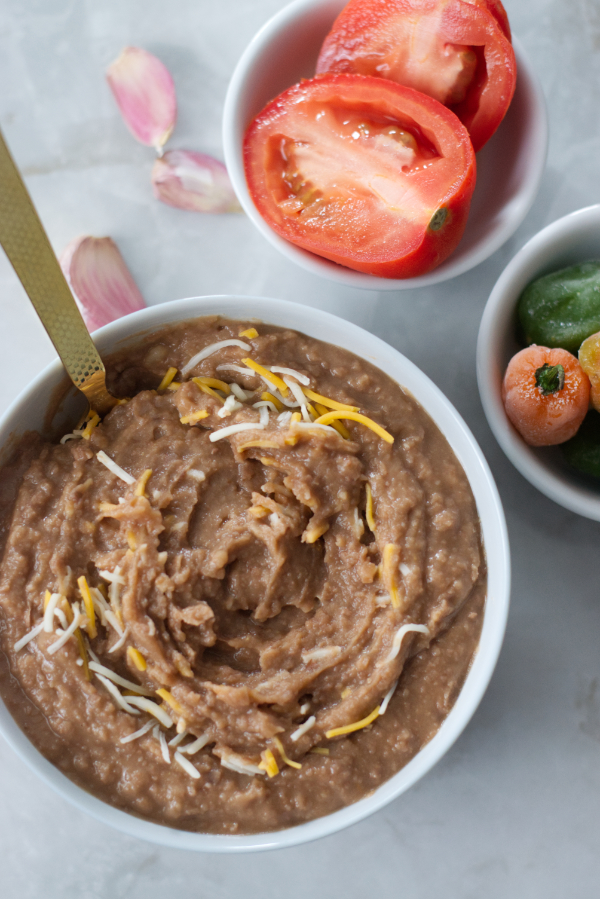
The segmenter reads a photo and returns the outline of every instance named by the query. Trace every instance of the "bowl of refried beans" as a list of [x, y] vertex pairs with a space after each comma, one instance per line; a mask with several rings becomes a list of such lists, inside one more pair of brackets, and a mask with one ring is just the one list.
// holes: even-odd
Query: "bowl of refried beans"
[[94, 333], [107, 368], [108, 385], [120, 402], [103, 418], [84, 410], [56, 360], [23, 392], [0, 421], [0, 535], [0, 732], [33, 770], [74, 805], [129, 834], [168, 846], [218, 852], [258, 850], [295, 845], [338, 831], [383, 807], [415, 783], [444, 755], [466, 726], [485, 692], [503, 640], [509, 600], [510, 560], [504, 515], [492, 476], [471, 433], [446, 398], [410, 361], [379, 339], [348, 322], [309, 307], [265, 298], [219, 296], [183, 300], [143, 310]]

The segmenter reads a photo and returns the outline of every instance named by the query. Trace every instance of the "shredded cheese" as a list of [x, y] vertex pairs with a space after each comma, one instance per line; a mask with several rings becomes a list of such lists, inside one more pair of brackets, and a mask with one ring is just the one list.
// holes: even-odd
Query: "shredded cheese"
[[345, 687], [341, 692], [341, 697], [342, 699], [346, 699], [352, 693], [352, 689], [349, 687]]
[[322, 660], [336, 656], [341, 653], [341, 648], [338, 646], [330, 646], [328, 647], [318, 648], [313, 650], [301, 653], [302, 661], [305, 663]]
[[156, 690], [156, 694], [160, 696], [164, 701], [168, 703], [175, 712], [180, 715], [183, 715], [184, 711], [182, 707], [173, 696], [169, 691], [164, 688], [159, 688], [161, 689]]
[[195, 779], [200, 779], [200, 773], [189, 760], [184, 757], [178, 750], [174, 754], [174, 758], [175, 760], [186, 773]]
[[119, 707], [128, 713], [134, 715], [138, 715], [139, 713], [121, 694], [115, 685], [105, 676], [98, 674], [96, 675], [106, 689], [113, 697]]
[[310, 526], [303, 532], [301, 542], [308, 544], [313, 544], [325, 533], [329, 530], [329, 524], [326, 522], [322, 522], [319, 526], [310, 528]]
[[284, 375], [284, 382], [289, 389], [299, 405], [302, 407], [306, 404], [307, 400], [301, 386], [292, 379]]
[[233, 752], [230, 752], [221, 756], [221, 764], [222, 766], [239, 773], [251, 775], [257, 774], [262, 775], [264, 770], [247, 759]]
[[153, 730], [153, 734], [159, 742], [162, 756], [164, 760], [167, 764], [171, 764], [171, 761], [169, 751], [164, 733], [164, 732], [160, 730], [159, 725], [155, 725]]
[[258, 337], [258, 331], [253, 327], [239, 333], [238, 337], [245, 337], [249, 339], [253, 339]]
[[[350, 439], [350, 434], [346, 427], [339, 421], [332, 421], [331, 426], [345, 439]], [[320, 403], [315, 403], [315, 419], [322, 415], [327, 414], [328, 410], [325, 406]]]
[[199, 376], [192, 379], [198, 386], [202, 385], [219, 390], [229, 396], [231, 393], [230, 385], [222, 380], [216, 378], [203, 376]]
[[171, 728], [174, 723], [172, 719], [163, 708], [156, 703], [149, 699], [141, 696], [129, 696], [128, 702], [140, 709], [147, 712], [152, 715], [167, 729]]
[[293, 369], [285, 367], [277, 366], [271, 366], [271, 371], [275, 373], [280, 373], [291, 376], [296, 379], [299, 383], [305, 386], [310, 386], [310, 378], [304, 375]]
[[199, 410], [179, 419], [182, 424], [192, 424], [197, 422], [208, 417], [209, 413], [205, 410]]
[[390, 593], [392, 605], [396, 609], [400, 607], [400, 599], [397, 580], [395, 572], [397, 565], [396, 559], [399, 551], [396, 544], [387, 544], [383, 549], [382, 566], [383, 576]]
[[147, 665], [146, 661], [144, 657], [135, 647], [129, 646], [127, 650], [127, 655], [130, 660], [135, 667], [140, 671], [144, 671], [147, 669]]
[[75, 629], [75, 636], [77, 640], [79, 652], [81, 657], [85, 678], [90, 683], [92, 679], [89, 666], [89, 661], [84, 638], [80, 628]]
[[236, 383], [232, 382], [230, 386], [232, 392], [238, 400], [242, 403], [244, 403], [252, 393], [252, 391], [247, 392]]
[[355, 421], [364, 425], [372, 430], [385, 441], [391, 444], [394, 442], [394, 438], [385, 429], [368, 417], [357, 412], [352, 411], [346, 412], [333, 411], [325, 414], [318, 418], [316, 423], [321, 424], [329, 424], [338, 419], [343, 419]]
[[209, 734], [204, 734], [191, 743], [187, 744], [183, 747], [181, 747], [180, 751], [188, 755], [194, 755], [203, 748], [209, 743], [211, 739]]
[[405, 635], [410, 632], [422, 633], [429, 636], [429, 631], [428, 626], [416, 624], [404, 624], [396, 633], [392, 642], [392, 647], [386, 661], [391, 661], [395, 659], [399, 653], [402, 641]]
[[193, 356], [181, 369], [182, 376], [185, 377], [199, 362], [223, 348], [235, 346], [247, 351], [251, 349], [250, 345], [239, 340], [235, 339], [229, 339], [214, 343], [206, 347]]
[[279, 768], [272, 751], [268, 749], [261, 752], [261, 758], [262, 760], [258, 767], [264, 770], [270, 779], [279, 773]]
[[221, 404], [225, 404], [223, 398], [211, 387], [206, 384], [198, 377], [194, 377], [192, 380], [199, 388], [203, 392], [218, 400]]
[[292, 742], [296, 742], [306, 733], [313, 727], [316, 722], [316, 717], [312, 715], [290, 735], [290, 739]]
[[354, 412], [358, 412], [358, 407], [338, 402], [339, 401], [332, 400], [315, 392], [310, 389], [306, 389], [304, 392], [308, 398], [330, 409], [341, 411]]
[[65, 630], [57, 641], [48, 647], [48, 654], [53, 654], [65, 645], [79, 626], [86, 618], [78, 611], [75, 615], [69, 627]]
[[168, 745], [174, 747], [178, 746], [186, 737], [188, 733], [187, 729], [184, 729], [168, 742]]
[[44, 618], [44, 631], [51, 634], [54, 630], [54, 613], [57, 606], [62, 600], [63, 596], [59, 593], [50, 594], [50, 592], [46, 590]]
[[97, 661], [94, 660], [90, 662], [90, 669], [97, 674], [105, 677], [122, 688], [130, 690], [136, 694], [148, 697], [153, 695], [153, 692], [129, 680], [122, 677]]
[[135, 484], [135, 479], [124, 470], [101, 450], [96, 455], [96, 459], [114, 474], [126, 483], [130, 485]]
[[81, 435], [83, 439], [90, 440], [93, 431], [100, 421], [100, 416], [96, 412], [87, 424]]
[[390, 688], [386, 694], [381, 704], [379, 713], [381, 717], [385, 712], [394, 693], [397, 687], [398, 683], [398, 678]]
[[141, 497], [146, 497], [146, 488], [148, 481], [152, 474], [152, 469], [146, 469], [139, 478], [134, 491], [134, 495]]
[[357, 722], [340, 727], [331, 729], [325, 733], [326, 738], [331, 739], [335, 737], [347, 734], [364, 728], [370, 725], [380, 715], [380, 706], [378, 706], [368, 716]]
[[271, 402], [275, 407], [278, 412], [283, 412], [285, 408], [284, 404], [276, 397], [268, 391], [261, 392], [261, 400]]
[[368, 526], [372, 533], [375, 533], [375, 525], [372, 490], [369, 482], [367, 480], [366, 485], [366, 504], [365, 515]]
[[272, 385], [285, 397], [288, 393], [288, 387], [283, 380], [250, 358], [249, 357], [242, 359], [242, 362]]
[[196, 469], [189, 469], [186, 473], [187, 476], [190, 477], [199, 482], [202, 482], [206, 480], [206, 476], [204, 472], [200, 470]]
[[310, 753], [325, 756], [329, 756], [330, 752], [328, 748], [320, 747], [316, 747], [312, 749], [311, 748]]
[[15, 652], [19, 652], [23, 648], [39, 634], [44, 629], [44, 620], [42, 620], [18, 641], [14, 644], [13, 648]]
[[236, 433], [246, 430], [263, 430], [265, 426], [258, 422], [245, 422], [242, 423], [231, 425], [213, 432], [209, 436], [209, 440], [213, 442]]
[[302, 417], [300, 412], [294, 412], [291, 416], [289, 424], [291, 425], [297, 423], [301, 422]]
[[174, 392], [178, 390], [181, 385], [181, 383], [177, 381], [173, 381], [168, 385], [167, 389], [172, 392]]
[[241, 445], [237, 447], [237, 451], [240, 453], [249, 448], [255, 447], [262, 448], [279, 448], [279, 444], [273, 441], [264, 439], [266, 440], [260, 440], [250, 441]]
[[155, 726], [153, 721], [150, 720], [138, 730], [131, 734], [125, 737], [121, 738], [119, 742], [122, 744], [125, 744], [138, 739], [147, 733]]
[[177, 368], [173, 367], [169, 367], [157, 389], [159, 391], [167, 389], [172, 382], [174, 378], [177, 373]]
[[287, 755], [280, 739], [274, 735], [273, 740], [284, 763], [289, 766], [298, 770], [302, 769], [302, 765], [299, 763], [290, 759]]

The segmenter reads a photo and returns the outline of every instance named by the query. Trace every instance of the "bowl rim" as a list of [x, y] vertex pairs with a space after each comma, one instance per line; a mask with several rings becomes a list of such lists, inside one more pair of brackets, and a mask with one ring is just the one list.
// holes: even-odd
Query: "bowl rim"
[[500, 275], [485, 306], [478, 334], [476, 357], [478, 387], [484, 411], [489, 425], [498, 443], [511, 462], [526, 479], [543, 494], [566, 509], [593, 520], [600, 521], [600, 494], [592, 495], [584, 486], [569, 480], [567, 473], [562, 477], [544, 465], [535, 447], [528, 446], [508, 419], [501, 399], [501, 384], [505, 363], [499, 358], [502, 353], [502, 342], [508, 323], [513, 321], [518, 298], [523, 288], [537, 276], [533, 271], [547, 268], [549, 256], [559, 254], [566, 238], [587, 233], [594, 228], [598, 231], [598, 241], [600, 247], [600, 203], [568, 213], [541, 229], [519, 250]]
[[510, 200], [511, 216], [460, 260], [456, 255], [461, 246], [443, 263], [428, 274], [408, 279], [387, 279], [355, 271], [327, 260], [293, 244], [274, 232], [261, 216], [250, 196], [245, 177], [242, 146], [237, 139], [238, 121], [245, 82], [282, 31], [314, 10], [327, 6], [343, 8], [347, 0], [294, 0], [269, 19], [254, 36], [240, 57], [229, 83], [224, 104], [222, 132], [225, 162], [233, 188], [244, 211], [261, 234], [288, 259], [311, 273], [350, 287], [372, 290], [396, 291], [429, 286], [457, 277], [486, 260], [513, 235], [529, 211], [537, 195], [545, 168], [548, 148], [549, 130], [546, 102], [538, 77], [519, 40], [513, 34], [512, 41], [516, 56], [518, 73], [517, 88], [529, 97], [535, 112], [527, 126], [535, 149], [520, 161], [527, 174], [521, 177], [521, 187]]
[[[109, 805], [77, 786], [42, 756], [16, 724], [0, 700], [0, 733], [29, 767], [53, 789], [83, 811], [129, 835], [172, 848], [222, 853], [257, 851], [298, 845], [340, 831], [377, 811], [415, 783], [445, 754], [466, 726], [480, 702], [494, 670], [504, 636], [510, 596], [510, 559], [507, 529], [500, 498], [487, 462], [463, 419], [432, 381], [403, 355], [371, 333], [328, 312], [282, 300], [234, 295], [188, 298], [143, 309], [98, 330], [92, 337], [102, 353], [160, 326], [215, 313], [231, 318], [244, 317], [292, 328], [323, 340], [323, 334], [333, 333], [331, 343], [345, 347], [388, 373], [418, 400], [447, 439], [464, 468], [476, 500], [488, 566], [488, 592], [479, 646], [456, 703], [430, 742], [426, 744], [408, 764], [368, 796], [329, 815], [292, 827], [270, 833], [236, 836], [192, 833], [149, 822]], [[61, 362], [56, 358], [31, 382], [0, 418], [0, 444], [4, 444], [14, 429], [24, 430], [23, 410], [31, 420], [35, 399], [39, 408], [42, 388], [49, 392], [65, 378]], [[395, 367], [403, 373], [400, 382]]]

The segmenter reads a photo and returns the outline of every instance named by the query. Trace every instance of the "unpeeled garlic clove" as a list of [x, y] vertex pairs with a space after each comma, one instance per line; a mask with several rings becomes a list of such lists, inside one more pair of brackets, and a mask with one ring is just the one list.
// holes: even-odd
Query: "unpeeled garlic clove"
[[65, 249], [60, 258], [60, 264], [77, 302], [87, 326], [92, 331], [121, 317], [145, 307], [145, 302], [115, 243], [110, 237], [99, 238], [83, 236], [72, 241]]
[[158, 58], [143, 49], [129, 46], [125, 48], [120, 55], [107, 69], [106, 77], [126, 124], [135, 137], [144, 144], [155, 147], [159, 153], [170, 136], [175, 125], [177, 114], [177, 106], [174, 82], [168, 70]]
[[242, 211], [233, 190], [225, 165], [212, 157], [195, 151], [177, 150], [170, 150], [154, 162], [151, 178], [155, 197], [167, 204], [181, 209], [198, 212], [219, 213]]

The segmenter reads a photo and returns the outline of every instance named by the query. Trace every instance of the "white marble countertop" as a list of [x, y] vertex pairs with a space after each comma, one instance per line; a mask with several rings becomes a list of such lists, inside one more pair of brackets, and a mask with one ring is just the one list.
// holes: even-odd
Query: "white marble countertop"
[[[501, 269], [532, 234], [561, 215], [600, 200], [600, 11], [598, 0], [506, 0], [511, 23], [537, 70], [548, 101], [551, 134], [548, 164], [536, 204], [515, 236], [488, 261], [456, 280], [423, 290], [380, 294], [343, 288], [295, 268], [267, 244], [244, 216], [203, 216], [172, 209], [152, 200], [149, 180], [153, 153], [136, 144], [125, 129], [102, 77], [106, 66], [128, 42], [148, 48], [166, 62], [177, 83], [180, 117], [171, 146], [201, 150], [222, 157], [219, 122], [228, 79], [247, 41], [284, 0], [49, 0], [5, 0], [0, 9], [0, 122], [57, 252], [80, 233], [112, 236], [118, 243], [149, 305], [201, 293], [243, 293], [291, 299], [335, 312], [378, 334], [414, 361], [444, 390], [472, 428], [493, 469], [507, 513], [514, 563], [512, 607], [503, 651], [490, 687], [470, 726], [441, 763], [413, 789], [364, 823], [325, 840], [291, 850], [238, 857], [187, 854], [135, 841], [93, 821], [52, 792], [0, 740], [0, 893], [4, 899], [157, 899], [164, 896], [264, 899], [403, 897], [574, 899], [598, 894], [600, 759], [600, 553], [600, 526], [569, 513], [537, 493], [504, 458], [483, 417], [475, 380], [475, 341], [483, 306]], [[0, 253], [0, 411], [16, 396], [22, 385], [53, 357], [53, 351], [5, 257]]]

